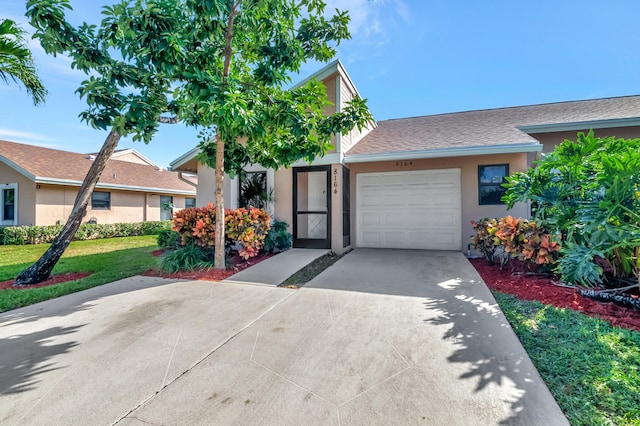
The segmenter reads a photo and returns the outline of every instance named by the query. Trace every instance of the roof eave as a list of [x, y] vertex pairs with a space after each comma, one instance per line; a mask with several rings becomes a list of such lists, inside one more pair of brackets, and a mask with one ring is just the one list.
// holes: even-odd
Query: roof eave
[[[95, 187], [98, 189], [111, 189], [127, 191], [146, 192], [163, 193], [179, 195], [196, 195], [195, 191], [153, 187], [147, 187], [116, 184], [102, 183], [98, 182]], [[35, 183], [40, 184], [62, 185], [75, 186], [81, 186], [83, 182], [74, 180], [40, 177], [35, 177]]]
[[498, 145], [440, 149], [396, 152], [383, 153], [359, 154], [346, 155], [344, 159], [344, 163], [360, 163], [384, 161], [409, 160], [468, 156], [479, 155], [504, 154], [518, 153], [541, 152], [543, 147], [542, 144], [536, 143], [519, 143], [521, 144]]
[[36, 177], [36, 176], [31, 173], [14, 162], [5, 157], [0, 155], [0, 161], [24, 176], [33, 181], [35, 181]]
[[196, 158], [199, 152], [200, 148], [196, 146], [196, 147], [179, 157], [170, 163], [169, 168], [170, 171], [180, 171], [179, 168], [188, 162]]
[[596, 120], [572, 122], [532, 125], [517, 126], [518, 129], [529, 134], [556, 132], [585, 130], [590, 129], [613, 128], [637, 126], [640, 126], [640, 117], [633, 117], [629, 118], [610, 119], [602, 120]]

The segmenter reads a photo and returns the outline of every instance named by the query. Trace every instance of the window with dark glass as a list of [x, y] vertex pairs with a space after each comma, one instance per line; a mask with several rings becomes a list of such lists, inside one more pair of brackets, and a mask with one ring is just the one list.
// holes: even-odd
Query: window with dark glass
[[238, 206], [246, 208], [250, 207], [261, 208], [266, 208], [271, 198], [267, 188], [267, 172], [247, 172], [244, 179], [239, 179], [239, 193]]
[[498, 165], [478, 165], [479, 205], [494, 205], [505, 204], [500, 200], [507, 190], [501, 186], [506, 182], [506, 178], [509, 174], [509, 164], [502, 164]]
[[93, 191], [91, 198], [91, 206], [92, 210], [110, 210], [110, 192]]
[[196, 204], [196, 200], [197, 199], [188, 197], [186, 198], [185, 199], [185, 208], [195, 208]]
[[15, 217], [15, 189], [11, 188], [12, 189], [4, 189], [2, 192], [2, 221], [13, 221]]

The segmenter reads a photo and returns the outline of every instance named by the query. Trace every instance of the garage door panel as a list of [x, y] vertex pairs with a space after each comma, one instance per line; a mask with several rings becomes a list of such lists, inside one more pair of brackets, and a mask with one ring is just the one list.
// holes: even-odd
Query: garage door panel
[[460, 169], [419, 171], [400, 172], [366, 173], [357, 175], [357, 245], [364, 247], [376, 247], [461, 250], [461, 226]]

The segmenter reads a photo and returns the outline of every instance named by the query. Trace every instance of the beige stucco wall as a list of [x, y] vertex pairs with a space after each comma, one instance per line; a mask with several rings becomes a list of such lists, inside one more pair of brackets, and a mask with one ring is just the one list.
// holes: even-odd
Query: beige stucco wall
[[58, 223], [65, 223], [71, 212], [78, 191], [78, 187], [55, 185], [49, 185], [43, 184], [37, 186], [35, 207], [36, 213], [36, 225], [52, 225]]
[[[196, 200], [196, 205], [200, 207], [207, 206], [208, 202], [215, 205], [215, 170], [199, 162], [198, 169], [198, 182]], [[225, 174], [223, 184], [224, 204], [225, 208], [231, 208], [231, 200], [230, 196], [231, 192], [231, 180], [228, 175]]]
[[528, 207], [524, 204], [517, 205], [509, 212], [504, 205], [479, 205], [478, 198], [478, 165], [509, 164], [510, 173], [517, 171], [525, 171], [527, 167], [527, 154], [505, 154], [503, 155], [491, 155], [468, 157], [457, 157], [434, 159], [413, 160], [405, 162], [393, 161], [370, 163], [361, 163], [347, 164], [351, 171], [350, 177], [351, 181], [351, 241], [356, 242], [357, 225], [356, 220], [357, 216], [356, 193], [356, 175], [360, 173], [375, 172], [408, 171], [413, 170], [459, 168], [461, 172], [461, 198], [462, 212], [461, 216], [462, 244], [461, 250], [466, 250], [473, 231], [471, 221], [486, 217], [501, 217], [508, 214], [520, 217], [528, 217]]
[[146, 161], [145, 161], [135, 154], [133, 153], [128, 153], [126, 154], [118, 155], [118, 156], [111, 158], [114, 160], [130, 162], [138, 164], [140, 164], [151, 165]]
[[274, 172], [274, 195], [275, 203], [274, 207], [276, 220], [285, 221], [289, 226], [288, 231], [293, 233], [293, 172], [291, 168], [287, 169], [283, 168]]
[[[532, 136], [543, 144], [543, 153], [552, 152], [555, 146], [567, 139], [574, 141], [577, 139], [577, 135], [579, 131], [568, 131], [566, 132], [556, 132], [532, 134]], [[619, 138], [629, 139], [640, 138], [640, 126], [630, 126], [632, 127], [609, 128], [595, 129], [594, 133], [596, 137], [603, 137], [601, 138], [612, 136]], [[585, 129], [581, 132], [587, 133], [590, 129]]]
[[0, 186], [7, 184], [17, 184], [18, 188], [17, 194], [18, 196], [17, 214], [18, 218], [17, 224], [20, 226], [25, 225], [32, 225], [36, 222], [35, 213], [35, 207], [36, 187], [35, 183], [23, 175], [17, 172], [8, 166], [0, 162]]
[[[183, 208], [185, 204], [185, 196], [159, 193], [148, 193], [136, 191], [121, 191], [106, 189], [98, 189], [98, 191], [111, 192], [111, 206], [109, 210], [94, 210], [89, 203], [83, 222], [87, 222], [94, 217], [99, 224], [110, 223], [125, 223], [160, 220], [160, 196], [167, 195], [173, 197], [174, 212]], [[54, 185], [40, 185], [36, 192], [35, 203], [35, 225], [52, 225], [58, 223], [65, 223], [72, 209], [78, 191], [77, 187]]]

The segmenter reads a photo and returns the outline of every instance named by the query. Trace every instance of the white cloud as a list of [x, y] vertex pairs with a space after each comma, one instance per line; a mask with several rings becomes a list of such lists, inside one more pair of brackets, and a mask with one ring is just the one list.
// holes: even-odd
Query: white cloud
[[27, 143], [33, 145], [51, 148], [57, 147], [57, 144], [54, 143], [56, 140], [44, 135], [36, 133], [20, 131], [7, 128], [0, 128], [0, 138], [14, 141], [19, 142]]
[[327, 0], [327, 13], [332, 13], [336, 8], [340, 10], [347, 10], [351, 19], [349, 26], [350, 31], [354, 40], [366, 43], [378, 44], [381, 38], [386, 38], [393, 28], [399, 25], [407, 25], [412, 23], [409, 7], [405, 4], [403, 0]]

